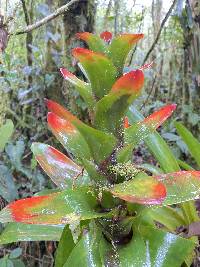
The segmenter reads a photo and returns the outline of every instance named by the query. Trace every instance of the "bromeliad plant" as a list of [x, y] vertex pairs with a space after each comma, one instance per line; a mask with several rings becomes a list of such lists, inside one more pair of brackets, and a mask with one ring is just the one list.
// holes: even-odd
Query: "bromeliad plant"
[[[170, 104], [165, 106], [148, 117], [143, 119], [139, 113], [130, 106], [135, 99], [140, 95], [144, 82], [144, 71], [150, 64], [123, 74], [123, 68], [127, 55], [135, 44], [142, 38], [144, 34], [122, 34], [112, 38], [112, 33], [104, 32], [99, 36], [85, 32], [77, 34], [78, 38], [86, 42], [90, 49], [74, 48], [72, 52], [86, 78], [87, 82], [81, 80], [65, 69], [61, 69], [62, 76], [74, 85], [88, 106], [90, 121], [90, 125], [85, 124], [63, 107], [51, 100], [45, 100], [49, 111], [47, 118], [49, 128], [66, 149], [70, 158], [49, 145], [38, 143], [32, 144], [32, 150], [38, 162], [58, 188], [55, 192], [43, 192], [39, 195], [31, 198], [19, 200], [11, 203], [0, 212], [0, 222], [8, 224], [0, 238], [1, 243], [7, 243], [22, 240], [60, 240], [55, 262], [56, 267], [66, 266], [132, 266], [168, 266], [179, 267], [184, 262], [189, 266], [191, 255], [195, 246], [195, 241], [175, 235], [177, 227], [188, 224], [198, 219], [192, 200], [198, 198], [200, 191], [200, 171], [180, 171], [179, 165], [163, 139], [159, 135], [155, 130], [175, 111], [176, 105]], [[160, 169], [149, 165], [139, 166], [132, 164], [132, 152], [136, 145], [143, 139], [160, 164]], [[160, 223], [158, 228], [155, 221]]]

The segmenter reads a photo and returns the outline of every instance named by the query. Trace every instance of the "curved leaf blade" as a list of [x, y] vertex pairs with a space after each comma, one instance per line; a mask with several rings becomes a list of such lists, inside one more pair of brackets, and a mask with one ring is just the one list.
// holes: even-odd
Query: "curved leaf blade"
[[91, 157], [90, 154], [90, 150], [84, 138], [74, 125], [71, 122], [61, 118], [55, 114], [51, 112], [49, 112], [47, 117], [48, 125], [52, 132], [61, 143], [66, 149], [69, 152], [79, 159], [85, 157], [89, 159]]
[[27, 224], [43, 224], [47, 225], [66, 224], [70, 224], [78, 220], [85, 220], [104, 216], [104, 214], [96, 212], [96, 208], [97, 204], [96, 199], [88, 189], [83, 187], [79, 187], [74, 190], [68, 189], [62, 192], [54, 193], [44, 196], [38, 196], [19, 200], [11, 203], [2, 210], [0, 212], [0, 222], [4, 223], [7, 222], [21, 222]]
[[97, 35], [87, 32], [79, 32], [81, 33], [77, 33], [76, 36], [77, 38], [82, 40], [86, 42], [88, 45], [90, 50], [95, 51], [93, 52], [98, 52], [105, 53], [106, 49], [105, 43], [103, 42], [102, 38], [101, 38]]
[[161, 204], [164, 200], [166, 196], [166, 189], [164, 185], [156, 179], [153, 177], [146, 177], [142, 178], [133, 178], [132, 180], [126, 181], [120, 184], [116, 184], [111, 190], [111, 193], [119, 198], [129, 202], [134, 203], [149, 205], [156, 205]]
[[138, 41], [144, 37], [144, 35], [142, 34], [120, 34], [113, 39], [109, 48], [108, 55], [109, 57], [117, 68], [119, 73], [122, 73], [123, 65], [124, 67], [125, 60], [128, 54], [132, 48]]
[[114, 66], [110, 60], [102, 54], [93, 52], [93, 51], [87, 49], [81, 48], [74, 48], [72, 51], [73, 56], [78, 60], [79, 60], [87, 75], [91, 84], [92, 89], [97, 98], [101, 98], [102, 97], [109, 92], [111, 88], [114, 83], [117, 76], [116, 70]]
[[61, 72], [65, 80], [67, 80], [75, 86], [80, 95], [84, 100], [87, 104], [89, 108], [93, 109], [94, 105], [95, 105], [95, 101], [92, 94], [90, 85], [79, 79], [73, 74], [66, 69], [62, 68], [60, 68], [60, 72]]
[[200, 168], [200, 143], [193, 135], [183, 124], [179, 122], [175, 122], [175, 126], [177, 130], [178, 133], [186, 144], [188, 148], [191, 155], [193, 156], [197, 163]]
[[59, 241], [63, 230], [64, 225], [39, 225], [16, 223], [9, 223], [1, 234], [0, 237], [0, 244], [7, 244], [15, 242], [26, 241]]
[[54, 148], [48, 145], [40, 143], [33, 143], [31, 147], [31, 149], [36, 159], [40, 165], [43, 169], [57, 186], [62, 189], [64, 189], [73, 185], [73, 179], [76, 179], [82, 172], [82, 168], [79, 166], [66, 156]]
[[5, 124], [0, 127], [0, 153], [3, 150], [6, 144], [9, 140], [13, 133], [14, 129], [14, 125], [12, 121], [10, 120], [6, 120]]

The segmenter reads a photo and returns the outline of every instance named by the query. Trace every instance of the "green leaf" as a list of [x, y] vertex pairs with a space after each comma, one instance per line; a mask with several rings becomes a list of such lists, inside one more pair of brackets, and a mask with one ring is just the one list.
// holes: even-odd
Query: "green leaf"
[[84, 158], [90, 159], [91, 157], [90, 150], [87, 143], [84, 138], [74, 125], [71, 122], [64, 119], [51, 112], [48, 115], [47, 120], [48, 118], [48, 124], [51, 130], [56, 137], [66, 149], [68, 152], [72, 153], [75, 157], [79, 159]]
[[127, 110], [129, 106], [133, 101], [141, 92], [144, 82], [144, 73], [140, 70], [136, 70], [125, 74], [116, 81], [111, 90], [109, 94], [105, 96], [98, 102], [96, 106], [95, 121], [95, 126], [100, 129], [106, 131], [110, 131], [116, 134], [114, 135], [119, 135], [119, 127], [122, 122], [122, 118], [124, 117]]
[[108, 134], [91, 127], [83, 123], [74, 122], [74, 124], [80, 132], [86, 141], [90, 149], [92, 155], [96, 162], [99, 163], [106, 159], [112, 152], [114, 149], [117, 142], [116, 138], [112, 134]]
[[99, 217], [103, 217], [107, 213], [99, 213], [96, 211], [97, 205], [97, 201], [90, 188], [84, 187], [78, 187], [73, 190], [72, 189], [68, 189], [62, 192], [54, 193], [44, 196], [38, 196], [30, 198], [25, 199], [21, 199], [17, 201], [11, 203], [2, 210], [0, 212], [0, 222], [4, 223], [7, 222], [21, 222], [29, 224], [45, 224], [49, 225], [56, 224], [70, 224], [78, 220], [85, 220]]
[[21, 160], [25, 150], [25, 146], [24, 141], [20, 140], [16, 142], [16, 145], [12, 144], [8, 144], [5, 149], [7, 154], [8, 155], [10, 160], [12, 164], [17, 170], [21, 170], [22, 169], [22, 165]]
[[5, 124], [4, 125], [0, 127], [0, 152], [3, 151], [6, 144], [8, 142], [12, 135], [14, 130], [14, 126], [12, 121], [10, 120], [6, 120]]
[[84, 99], [85, 103], [87, 103], [88, 106], [92, 111], [95, 105], [95, 101], [93, 97], [92, 92], [90, 85], [82, 81], [76, 77], [76, 76], [65, 69], [63, 68], [60, 69], [60, 70], [65, 80], [67, 80], [74, 85], [77, 90], [82, 98]]
[[21, 248], [17, 248], [13, 250], [12, 250], [9, 257], [10, 259], [14, 259], [19, 257], [19, 255], [20, 257], [22, 253], [22, 249]]
[[170, 230], [170, 231], [175, 232], [176, 229], [181, 226], [186, 225], [184, 218], [182, 213], [174, 208], [172, 208], [167, 206], [165, 207], [157, 207], [149, 209], [148, 213], [154, 221], [156, 221], [162, 224]]
[[115, 196], [119, 197], [119, 198], [129, 202], [143, 204], [147, 204], [156, 205], [161, 204], [164, 200], [166, 196], [166, 191], [165, 186], [161, 183], [155, 178], [154, 177], [146, 176], [148, 177], [134, 178], [132, 180], [126, 181], [122, 183], [114, 185], [112, 189], [111, 188], [111, 193]]
[[[83, 172], [82, 168], [75, 163], [69, 158], [54, 148], [48, 145], [40, 143], [33, 143], [31, 147], [32, 150], [38, 162], [44, 170], [58, 187], [64, 189], [73, 185], [75, 179], [76, 179], [78, 180], [75, 182], [80, 184], [85, 182], [85, 178], [82, 177], [82, 172]], [[79, 177], [80, 175], [80, 179], [77, 179]]]
[[109, 57], [117, 68], [118, 69], [118, 73], [121, 74], [122, 72], [126, 57], [134, 45], [142, 38], [143, 38], [143, 34], [120, 34], [113, 39], [109, 48], [108, 55]]
[[183, 126], [184, 125], [179, 122], [176, 122], [175, 125], [176, 128], [178, 133], [186, 144], [192, 156], [193, 156], [197, 163], [200, 168], [200, 143], [187, 128]]
[[0, 166], [0, 194], [3, 198], [9, 202], [14, 200], [18, 198], [18, 192], [16, 187], [14, 183], [14, 178], [11, 172], [7, 166], [1, 165]]
[[[160, 133], [155, 132], [144, 139], [144, 141], [147, 146], [159, 163], [162, 169], [166, 172], [172, 172], [180, 170], [180, 168], [174, 156], [169, 147], [162, 137], [158, 134]], [[145, 118], [132, 106], [129, 110], [128, 114], [127, 115], [131, 124], [142, 120]]]
[[91, 266], [98, 267], [102, 266], [99, 249], [99, 242], [101, 239], [102, 235], [100, 231], [95, 227], [91, 227], [91, 225], [89, 230], [87, 229], [83, 230], [83, 234], [81, 239], [72, 251], [69, 257], [64, 265], [64, 267], [80, 266], [85, 267]]
[[110, 91], [111, 88], [114, 83], [117, 76], [117, 72], [116, 69], [110, 60], [102, 54], [93, 52], [93, 51], [87, 49], [81, 48], [74, 48], [72, 51], [73, 56], [80, 61], [81, 64], [88, 77], [91, 84], [92, 89], [97, 98], [101, 98]]
[[0, 244], [6, 244], [15, 242], [26, 241], [52, 241], [50, 240], [56, 241], [60, 240], [61, 235], [63, 230], [64, 225], [39, 225], [16, 223], [9, 223], [1, 234], [0, 237]]
[[120, 267], [127, 266], [137, 267], [146, 266], [173, 267], [180, 267], [183, 262], [187, 256], [193, 251], [195, 245], [192, 241], [179, 237], [179, 236], [149, 227], [140, 227], [140, 233], [135, 233], [130, 243], [119, 251]]
[[0, 259], [0, 266], [3, 267], [14, 267], [14, 265], [12, 261], [5, 256], [4, 258]]
[[55, 267], [62, 267], [65, 263], [71, 252], [75, 246], [74, 240], [68, 225], [66, 225], [62, 233], [62, 234], [58, 247], [56, 251], [55, 263]]
[[93, 52], [97, 52], [106, 53], [104, 52], [108, 49], [106, 49], [105, 43], [98, 35], [87, 32], [80, 32], [82, 33], [78, 33], [77, 32], [76, 37], [84, 41], [88, 44], [90, 50], [95, 51]]

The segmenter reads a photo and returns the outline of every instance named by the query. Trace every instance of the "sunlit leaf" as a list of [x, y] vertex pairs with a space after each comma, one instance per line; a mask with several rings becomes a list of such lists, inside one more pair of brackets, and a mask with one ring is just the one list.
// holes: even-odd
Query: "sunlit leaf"
[[79, 166], [66, 156], [54, 148], [48, 145], [40, 143], [33, 143], [31, 148], [36, 158], [36, 159], [41, 166], [48, 175], [57, 186], [63, 189], [72, 186], [73, 182], [73, 179], [76, 179], [82, 172], [82, 168]]
[[64, 225], [40, 225], [16, 223], [9, 223], [1, 234], [0, 237], [0, 244], [5, 244], [22, 241], [59, 241], [63, 230]]
[[102, 39], [97, 35], [87, 32], [80, 32], [82, 33], [78, 33], [77, 32], [76, 37], [84, 41], [88, 44], [89, 48], [90, 49], [95, 52], [98, 52], [105, 53], [106, 49], [105, 45]]
[[79, 79], [73, 74], [66, 69], [62, 68], [60, 70], [64, 78], [74, 85], [79, 93], [83, 98], [84, 100], [91, 109], [93, 108], [95, 104], [95, 99], [94, 101], [90, 85], [84, 82]]
[[122, 73], [123, 65], [124, 67], [125, 60], [128, 54], [134, 45], [142, 38], [143, 38], [143, 34], [120, 34], [113, 39], [109, 48], [108, 56], [109, 56], [114, 64], [117, 68], [120, 74]]
[[2, 210], [0, 212], [0, 222], [4, 223], [7, 222], [22, 222], [28, 224], [44, 224], [48, 225], [57, 224], [70, 224], [78, 220], [83, 220], [105, 216], [103, 213], [98, 213], [95, 209], [97, 205], [96, 199], [88, 189], [83, 187], [78, 187], [73, 190], [71, 188], [61, 192], [48, 195], [44, 196], [38, 196], [19, 200], [11, 203]]
[[116, 70], [111, 61], [106, 57], [102, 54], [91, 51], [87, 49], [81, 48], [74, 48], [72, 51], [73, 56], [80, 61], [81, 64], [87, 74], [88, 77], [91, 84], [92, 89], [95, 95], [99, 98], [103, 97], [103, 96], [109, 92], [111, 88], [115, 81], [117, 74], [116, 75]]

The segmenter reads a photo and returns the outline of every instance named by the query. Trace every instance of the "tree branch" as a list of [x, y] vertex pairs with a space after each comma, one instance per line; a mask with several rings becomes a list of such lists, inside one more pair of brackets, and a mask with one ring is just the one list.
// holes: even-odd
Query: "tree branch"
[[79, 1], [80, 0], [71, 0], [71, 1], [64, 5], [59, 8], [51, 14], [45, 17], [39, 21], [33, 24], [29, 25], [25, 28], [16, 32], [10, 33], [10, 35], [18, 35], [22, 34], [27, 33], [36, 29], [47, 23], [52, 20], [61, 15], [68, 10], [71, 5]]
[[146, 55], [143, 61], [143, 65], [142, 63], [143, 66], [149, 57], [151, 53], [154, 49], [158, 41], [161, 34], [162, 30], [170, 15], [177, 1], [178, 0], [174, 0], [171, 6], [166, 14], [166, 15], [161, 24], [160, 28], [154, 41], [152, 45]]

